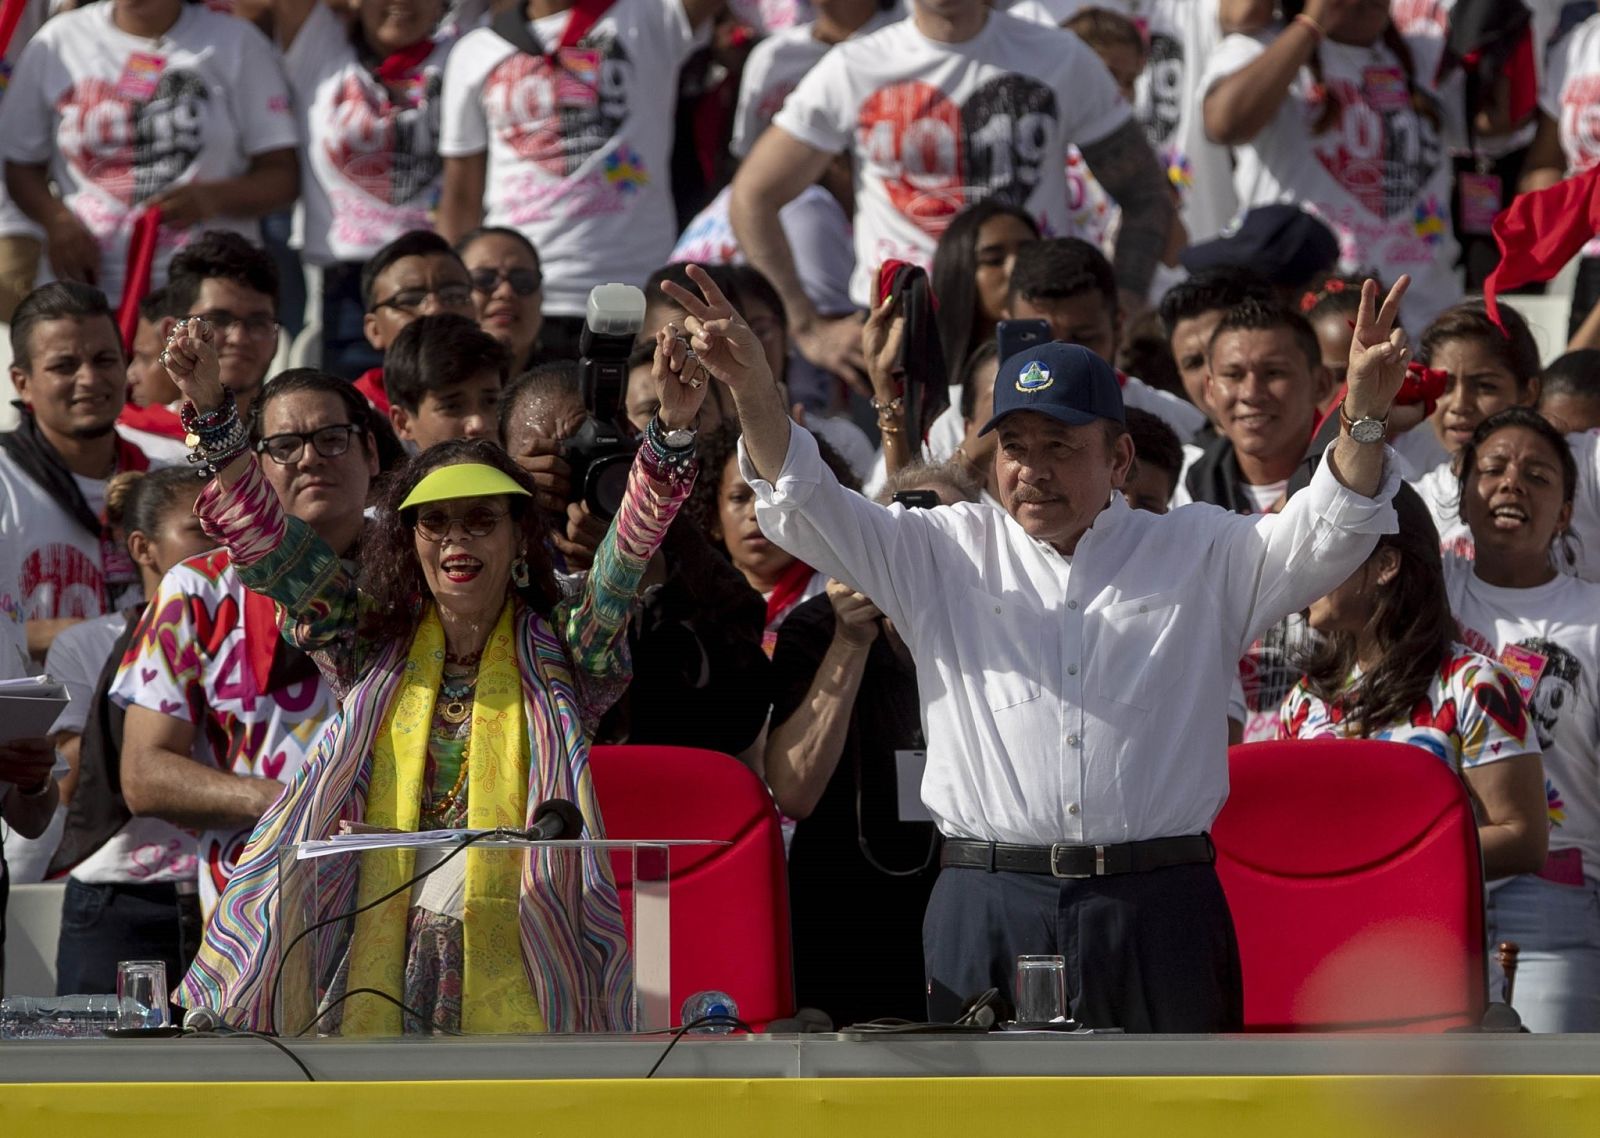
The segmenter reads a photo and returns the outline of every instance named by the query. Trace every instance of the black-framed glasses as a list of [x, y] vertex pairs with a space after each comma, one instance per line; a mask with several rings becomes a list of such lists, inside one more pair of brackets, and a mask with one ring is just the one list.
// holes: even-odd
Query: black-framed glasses
[[214, 330], [219, 340], [227, 337], [233, 328], [241, 328], [247, 338], [260, 342], [276, 338], [281, 325], [275, 320], [260, 314], [244, 317], [222, 310], [213, 310], [192, 315], [189, 319], [200, 319], [206, 321]]
[[299, 461], [308, 442], [322, 458], [338, 458], [348, 451], [352, 437], [362, 433], [363, 428], [353, 424], [329, 425], [310, 432], [287, 432], [265, 437], [257, 444], [257, 450], [281, 465], [289, 465]]
[[474, 506], [460, 514], [454, 514], [444, 509], [435, 508], [419, 511], [412, 525], [419, 536], [430, 542], [443, 542], [459, 523], [466, 536], [480, 538], [488, 536], [509, 513], [486, 506]]
[[471, 286], [474, 291], [491, 295], [503, 282], [509, 283], [516, 296], [523, 297], [531, 296], [542, 287], [542, 276], [538, 271], [524, 268], [505, 270], [490, 268], [481, 268], [470, 273]]
[[471, 305], [471, 285], [455, 282], [432, 286], [419, 286], [401, 289], [386, 299], [376, 302], [373, 307], [374, 311], [389, 308], [410, 313], [421, 307], [430, 295], [435, 297], [444, 308], [465, 308]]

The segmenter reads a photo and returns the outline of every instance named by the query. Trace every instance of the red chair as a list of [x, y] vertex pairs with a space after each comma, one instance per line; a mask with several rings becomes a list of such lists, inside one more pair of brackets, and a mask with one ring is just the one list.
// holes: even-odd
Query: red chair
[[[746, 766], [728, 755], [694, 748], [638, 746], [596, 746], [591, 751], [592, 771], [608, 838], [615, 840], [718, 840], [731, 845], [674, 849], [671, 867], [671, 1007], [675, 1024], [684, 999], [701, 990], [720, 990], [733, 997], [740, 1017], [757, 1028], [795, 1011], [786, 864], [779, 820], [769, 791]], [[631, 936], [632, 865], [616, 857], [617, 882]]]
[[1247, 1031], [1437, 1031], [1480, 1024], [1487, 1002], [1483, 881], [1475, 820], [1464, 784], [1442, 761], [1417, 747], [1389, 742], [1322, 740], [1250, 744], [1230, 749], [1231, 793], [1211, 832], [1218, 849], [1217, 868], [1232, 910], [1242, 959]]

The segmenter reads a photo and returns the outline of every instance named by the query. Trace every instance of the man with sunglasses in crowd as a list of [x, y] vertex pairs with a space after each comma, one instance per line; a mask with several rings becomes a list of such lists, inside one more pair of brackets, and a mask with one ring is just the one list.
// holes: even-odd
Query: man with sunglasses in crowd
[[[361, 286], [366, 312], [364, 329], [367, 340], [377, 351], [386, 352], [402, 330], [419, 316], [446, 313], [476, 318], [470, 278], [462, 259], [444, 239], [431, 231], [415, 230], [401, 235], [378, 251], [362, 269]], [[367, 370], [354, 384], [380, 414], [388, 416], [389, 404], [381, 368]]]
[[[274, 602], [243, 587], [224, 550], [183, 562], [166, 575], [129, 647], [110, 694], [127, 708], [121, 757], [121, 786], [130, 811], [199, 831], [201, 910], [208, 916], [257, 820], [302, 765], [339, 704], [310, 658], [279, 637]], [[340, 555], [349, 558], [362, 535], [369, 489], [379, 469], [370, 409], [348, 381], [311, 369], [290, 369], [263, 387], [250, 423], [265, 477], [289, 514], [302, 520]]]

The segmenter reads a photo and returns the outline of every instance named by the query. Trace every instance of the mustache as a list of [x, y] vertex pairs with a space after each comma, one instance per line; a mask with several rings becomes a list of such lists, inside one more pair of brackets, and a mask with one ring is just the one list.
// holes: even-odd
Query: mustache
[[1034, 504], [1051, 502], [1059, 500], [1058, 496], [1019, 487], [1013, 494], [1013, 501], [1019, 504]]

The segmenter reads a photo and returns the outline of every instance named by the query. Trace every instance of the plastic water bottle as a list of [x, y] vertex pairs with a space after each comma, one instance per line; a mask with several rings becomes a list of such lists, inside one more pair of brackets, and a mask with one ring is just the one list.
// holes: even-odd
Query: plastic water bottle
[[63, 997], [35, 997], [17, 996], [0, 999], [0, 1040], [23, 1040], [78, 1038], [101, 1038], [106, 1029], [118, 1027], [122, 1011], [151, 1025], [160, 1025], [160, 1012], [145, 1008], [131, 999], [121, 1001], [114, 995], [72, 995]]
[[[686, 999], [682, 1006], [680, 1023], [687, 1025], [698, 1019], [709, 1016], [738, 1017], [738, 1007], [732, 997], [721, 991], [709, 990], [695, 993]], [[722, 1022], [705, 1023], [691, 1029], [691, 1033], [728, 1034], [734, 1030], [734, 1025], [726, 1020]]]

